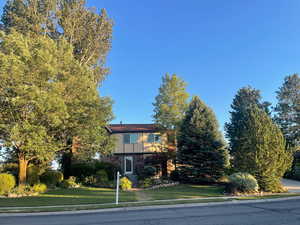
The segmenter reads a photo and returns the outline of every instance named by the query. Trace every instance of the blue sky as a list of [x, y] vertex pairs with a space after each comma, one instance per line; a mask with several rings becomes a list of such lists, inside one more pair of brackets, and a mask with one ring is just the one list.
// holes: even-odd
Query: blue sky
[[[300, 0], [280, 0], [193, 0], [184, 1], [178, 0], [88, 0], [88, 5], [106, 9], [109, 15], [114, 21], [113, 45], [107, 61], [107, 66], [112, 70], [100, 90], [100, 95], [111, 96], [115, 102], [113, 108], [116, 118], [113, 122], [134, 123], [150, 123], [153, 110], [152, 104], [160, 86], [162, 76], [166, 73], [175, 73], [188, 83], [187, 91], [192, 95], [199, 95], [215, 112], [222, 128], [229, 117], [230, 105], [235, 94], [239, 88], [249, 85], [261, 90], [264, 99], [276, 104], [275, 92], [282, 83], [284, 76], [300, 71]], [[0, 1], [1, 8], [5, 1]]]

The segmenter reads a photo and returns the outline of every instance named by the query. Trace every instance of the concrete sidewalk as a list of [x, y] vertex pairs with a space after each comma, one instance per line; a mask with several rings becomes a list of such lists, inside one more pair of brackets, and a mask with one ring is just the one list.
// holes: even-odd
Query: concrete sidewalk
[[285, 188], [287, 188], [290, 193], [300, 193], [300, 181], [293, 180], [287, 179], [282, 179], [282, 183]]

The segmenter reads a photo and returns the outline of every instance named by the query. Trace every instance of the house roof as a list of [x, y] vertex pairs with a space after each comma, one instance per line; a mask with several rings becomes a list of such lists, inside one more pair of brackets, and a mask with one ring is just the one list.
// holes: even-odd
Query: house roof
[[154, 124], [112, 124], [107, 127], [107, 128], [110, 133], [133, 133], [144, 132], [146, 133], [157, 132], [158, 130], [157, 126]]

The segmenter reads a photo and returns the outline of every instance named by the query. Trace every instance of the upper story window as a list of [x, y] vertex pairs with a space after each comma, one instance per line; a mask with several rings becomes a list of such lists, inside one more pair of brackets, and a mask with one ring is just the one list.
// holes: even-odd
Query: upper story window
[[124, 134], [123, 137], [123, 143], [126, 144], [133, 144], [137, 143], [138, 139], [138, 134], [134, 134], [135, 133], [131, 134]]
[[160, 143], [161, 141], [160, 135], [158, 134], [150, 134], [149, 133], [147, 142], [150, 143]]

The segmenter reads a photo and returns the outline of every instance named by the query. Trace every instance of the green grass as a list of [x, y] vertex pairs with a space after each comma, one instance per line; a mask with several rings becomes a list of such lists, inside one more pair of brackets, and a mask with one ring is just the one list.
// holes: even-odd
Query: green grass
[[224, 187], [220, 186], [216, 186], [194, 185], [178, 185], [178, 186], [159, 188], [160, 189], [148, 190], [142, 191], [144, 195], [146, 195], [149, 199], [154, 200], [175, 199], [191, 198], [212, 197], [224, 196]]
[[[0, 198], [0, 213], [27, 212], [40, 212], [63, 211], [69, 211], [95, 209], [138, 206], [165, 205], [195, 203], [220, 202], [236, 200], [244, 200], [288, 197], [299, 196], [299, 194], [281, 194], [261, 196], [243, 196], [232, 199], [218, 199], [213, 197], [223, 196], [224, 188], [220, 186], [188, 185], [177, 185], [179, 186], [168, 187], [151, 190], [146, 190], [126, 192], [120, 192], [120, 203], [117, 207], [114, 203], [115, 199], [115, 192], [113, 189], [103, 188], [87, 188], [87, 187], [72, 189], [60, 189], [52, 190], [38, 196], [15, 198]], [[34, 207], [32, 208], [25, 209], [20, 208], [12, 209], [5, 209], [5, 207]], [[39, 206], [58, 206], [51, 208], [39, 208]], [[211, 197], [207, 199], [196, 199], [194, 198]], [[158, 201], [161, 200], [166, 200], [168, 199], [173, 199], [170, 201]], [[159, 200], [152, 203], [150, 200]], [[139, 202], [137, 200], [142, 201], [149, 200], [146, 202]], [[139, 196], [145, 198], [143, 199], [138, 198]], [[107, 205], [99, 205], [105, 203]], [[84, 204], [92, 204], [88, 206]], [[185, 200], [178, 200], [180, 199], [187, 199]], [[124, 203], [126, 202], [133, 202], [131, 203]]]
[[[34, 196], [18, 198], [0, 198], [0, 207], [14, 207], [14, 206], [18, 207], [41, 206], [66, 205], [92, 204], [113, 203], [115, 200], [115, 190], [106, 188], [90, 188], [85, 187], [81, 188], [67, 189], [62, 189], [52, 190], [38, 196]], [[120, 202], [136, 201], [136, 198], [134, 192], [120, 192]]]
[[125, 203], [121, 203], [118, 205], [113, 204], [103, 205], [77, 206], [73, 206], [46, 208], [41, 208], [35, 207], [37, 208], [23, 209], [17, 209], [13, 210], [9, 209], [1, 209], [0, 207], [0, 213], [14, 213], [18, 212], [19, 213], [24, 212], [22, 213], [43, 212], [52, 212], [67, 211], [88, 210], [104, 209], [113, 208], [137, 207], [146, 206], [164, 205], [185, 204], [201, 203], [220, 202], [224, 202], [233, 201], [230, 199], [216, 199], [210, 198], [208, 199], [203, 199], [199, 200], [195, 199], [185, 200], [177, 200], [165, 202], [141, 202]]

